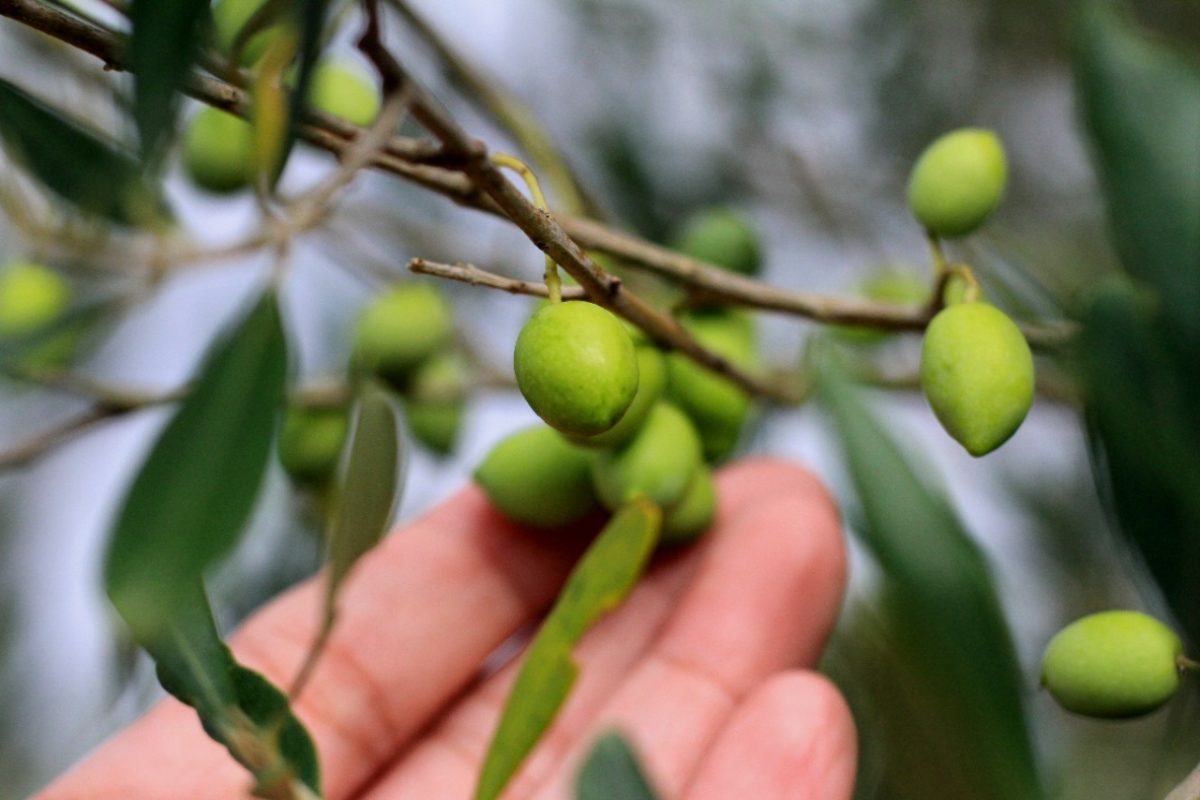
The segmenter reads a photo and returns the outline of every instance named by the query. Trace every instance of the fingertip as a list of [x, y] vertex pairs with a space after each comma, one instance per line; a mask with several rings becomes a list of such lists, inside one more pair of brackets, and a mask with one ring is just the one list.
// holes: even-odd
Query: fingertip
[[721, 503], [721, 513], [727, 516], [736, 514], [756, 500], [795, 494], [828, 509], [834, 516], [838, 516], [836, 501], [820, 479], [810, 470], [796, 463], [772, 457], [755, 457], [741, 460], [726, 466], [717, 472], [715, 478]]
[[684, 796], [689, 800], [714, 800], [732, 797], [753, 797], [757, 800], [841, 800], [852, 797], [856, 770], [857, 739], [851, 711], [835, 686], [824, 677], [812, 672], [790, 671], [773, 676], [751, 692], [735, 710], [713, 744]]

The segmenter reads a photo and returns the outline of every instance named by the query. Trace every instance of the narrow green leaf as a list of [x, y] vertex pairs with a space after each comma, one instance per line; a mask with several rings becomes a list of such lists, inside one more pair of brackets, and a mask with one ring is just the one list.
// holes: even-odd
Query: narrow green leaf
[[387, 392], [375, 384], [367, 381], [361, 393], [350, 436], [349, 457], [339, 494], [335, 501], [328, 534], [329, 554], [328, 603], [331, 611], [340, 584], [358, 559], [377, 544], [385, 533], [402, 490], [401, 461], [399, 447], [399, 432], [396, 410]]
[[475, 800], [495, 800], [551, 724], [574, 683], [579, 669], [570, 656], [573, 648], [589, 627], [624, 600], [642, 573], [657, 542], [661, 527], [661, 510], [644, 498], [637, 499], [615, 514], [573, 570], [556, 603], [531, 644], [499, 722], [476, 789]]
[[174, 129], [180, 98], [179, 91], [194, 63], [203, 22], [209, 7], [209, 0], [132, 0], [129, 9], [131, 28], [129, 47], [130, 70], [135, 78], [135, 99], [133, 113], [140, 137], [143, 164], [156, 164]]
[[310, 95], [313, 73], [320, 58], [324, 42], [323, 31], [330, 0], [297, 0], [293, 6], [293, 18], [300, 33], [299, 56], [296, 83], [289, 114], [286, 137], [281, 151], [283, 155], [280, 164], [285, 163], [297, 136], [308, 105], [306, 99]]
[[1094, 293], [1083, 315], [1083, 336], [1078, 348], [1084, 376], [1087, 415], [1097, 462], [1095, 471], [1102, 495], [1114, 508], [1122, 530], [1138, 550], [1167, 601], [1193, 642], [1200, 641], [1200, 420], [1195, 411], [1200, 403], [1200, 387], [1195, 380], [1200, 368], [1200, 354], [1179, 344], [1177, 337], [1164, 324], [1154, 296], [1125, 285], [1109, 284]]
[[169, 626], [208, 566], [225, 554], [235, 542], [255, 502], [267, 462], [275, 421], [283, 397], [287, 368], [286, 345], [275, 297], [267, 292], [233, 332], [213, 346], [190, 393], [158, 439], [129, 490], [115, 524], [105, 567], [105, 584], [110, 599], [139, 640], [155, 637], [158, 629]]
[[1117, 247], [1128, 273], [1157, 288], [1174, 324], [1195, 344], [1200, 337], [1200, 250], [1200, 102], [1200, 65], [1141, 35], [1107, 3], [1088, 2], [1080, 13], [1075, 52], [1077, 85], [1085, 123], [1093, 141], [1095, 161], [1105, 193]]
[[961, 757], [973, 761], [972, 771], [982, 776], [980, 798], [1032, 800], [1043, 796], [1023, 708], [1025, 694], [1011, 639], [985, 560], [945, 499], [933, 491], [870, 413], [836, 366], [828, 363], [823, 370], [820, 396], [835, 422], [866, 521], [860, 533], [888, 579], [888, 596], [905, 617], [907, 630], [914, 638], [922, 672], [940, 687], [953, 687]]
[[10, 83], [0, 79], [0, 138], [9, 148], [14, 158], [26, 168], [48, 189], [83, 212], [98, 215], [121, 224], [150, 223], [166, 214], [159, 190], [144, 179], [137, 162], [129, 152], [114, 142], [55, 111]]
[[618, 733], [610, 733], [603, 736], [595, 743], [578, 776], [576, 794], [577, 800], [657, 800], [657, 795], [650, 785], [629, 744]]
[[229, 750], [231, 756], [249, 770], [256, 780], [256, 796], [280, 797], [279, 786], [300, 780], [313, 793], [320, 796], [320, 774], [318, 758], [311, 736], [292, 712], [286, 696], [259, 673], [239, 665], [217, 633], [209, 604], [198, 583], [178, 607], [170, 623], [142, 642], [155, 661], [160, 682], [167, 691], [196, 710], [206, 733]]

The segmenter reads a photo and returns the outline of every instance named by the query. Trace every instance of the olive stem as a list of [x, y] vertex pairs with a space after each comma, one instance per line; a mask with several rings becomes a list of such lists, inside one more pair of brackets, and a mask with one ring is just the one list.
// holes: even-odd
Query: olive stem
[[[533, 172], [524, 162], [512, 155], [497, 152], [493, 152], [490, 157], [494, 164], [517, 172], [530, 190], [536, 207], [549, 214], [549, 210], [546, 200], [536, 176]], [[550, 303], [558, 303], [562, 301], [561, 280], [557, 271], [557, 264], [548, 253], [545, 257], [545, 281], [547, 288]]]
[[932, 260], [935, 271], [935, 277], [939, 278], [946, 272], [948, 265], [940, 239], [937, 235], [929, 231], [926, 231], [926, 236], [929, 246]]

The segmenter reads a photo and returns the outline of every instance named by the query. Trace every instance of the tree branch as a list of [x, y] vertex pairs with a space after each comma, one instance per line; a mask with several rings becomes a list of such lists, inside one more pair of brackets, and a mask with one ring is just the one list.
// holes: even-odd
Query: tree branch
[[[414, 257], [408, 264], [408, 269], [415, 273], [501, 290], [509, 293], [541, 298], [547, 298], [549, 293], [545, 283], [528, 281], [506, 277], [487, 271], [468, 263], [447, 264]], [[578, 300], [586, 298], [586, 293], [581, 287], [563, 286], [562, 291], [562, 300]]]

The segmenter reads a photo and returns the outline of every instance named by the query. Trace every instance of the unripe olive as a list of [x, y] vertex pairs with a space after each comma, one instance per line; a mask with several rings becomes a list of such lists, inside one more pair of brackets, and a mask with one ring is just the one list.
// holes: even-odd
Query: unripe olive
[[[217, 48], [227, 55], [231, 55], [234, 43], [242, 29], [268, 0], [218, 0], [212, 10]], [[240, 62], [242, 66], [249, 67], [256, 63], [265, 52], [276, 32], [276, 26], [267, 28], [252, 36], [242, 49]]]
[[251, 125], [237, 116], [213, 107], [204, 107], [191, 119], [184, 137], [183, 163], [188, 175], [197, 186], [211, 192], [224, 194], [238, 191], [248, 186], [254, 173], [254, 135]]
[[28, 262], [18, 262], [7, 265], [0, 273], [0, 337], [21, 337], [36, 333], [61, 318], [70, 304], [72, 293], [69, 284], [55, 272], [41, 265]]
[[608, 509], [615, 510], [638, 494], [643, 494], [661, 507], [669, 508], [681, 500], [702, 461], [701, 443], [695, 430], [685, 414], [671, 404], [659, 401], [652, 409], [637, 434], [621, 449], [594, 453], [592, 461], [592, 474], [597, 496]]
[[965, 302], [943, 309], [930, 323], [924, 337], [920, 370], [922, 387], [929, 404], [946, 431], [973, 455], [981, 456], [1000, 446], [1017, 430], [1031, 406], [1034, 390], [1034, 366], [1031, 352], [1021, 331], [1003, 312], [984, 302]]
[[612, 448], [621, 446], [637, 433], [652, 408], [662, 396], [666, 385], [666, 364], [664, 355], [651, 345], [636, 347], [639, 380], [636, 394], [629, 407], [616, 424], [607, 431], [588, 437], [568, 436], [576, 443], [591, 447]]
[[1050, 642], [1043, 657], [1042, 683], [1063, 708], [1076, 713], [1094, 717], [1115, 719], [1141, 716], [1158, 708], [1173, 695], [1179, 685], [1179, 663], [1183, 644], [1174, 632], [1156, 619], [1138, 612], [1117, 610], [1089, 615], [1063, 628]]
[[375, 120], [380, 110], [380, 98], [376, 87], [363, 72], [346, 64], [334, 62], [323, 62], [314, 70], [309, 97], [313, 106], [327, 113], [359, 126], [368, 126]]
[[711, 525], [716, 512], [716, 495], [711, 473], [707, 466], [701, 465], [696, 471], [682, 497], [674, 506], [667, 510], [664, 516], [661, 542], [668, 544], [682, 544], [693, 540], [707, 531]]
[[277, 451], [280, 462], [287, 474], [297, 483], [308, 485], [317, 485], [327, 482], [335, 473], [348, 430], [348, 416], [346, 410], [341, 408], [308, 408], [297, 405], [290, 405], [285, 413], [277, 444]]
[[543, 307], [530, 318], [518, 336], [514, 352], [514, 368], [519, 388], [532, 409], [550, 425], [565, 433], [577, 435], [594, 435], [611, 429], [631, 405], [638, 386], [638, 364], [633, 342], [618, 318], [599, 306], [585, 302], [562, 302]]
[[725, 208], [714, 208], [701, 212], [690, 219], [680, 232], [675, 242], [675, 248], [684, 254], [698, 260], [720, 266], [728, 270], [748, 275], [755, 275], [760, 271], [762, 259], [758, 235], [752, 226], [741, 214]]
[[[698, 364], [680, 352], [667, 355], [668, 381], [667, 397], [691, 417], [703, 442], [705, 456], [708, 461], [718, 461], [728, 456], [735, 447], [750, 410], [750, 398], [742, 389], [731, 381]], [[752, 368], [757, 362], [752, 333], [747, 329], [744, 319], [734, 313], [710, 313], [685, 319], [683, 323], [701, 344], [743, 368]]]
[[358, 367], [379, 376], [398, 388], [404, 387], [416, 366], [445, 344], [453, 333], [453, 318], [451, 310], [441, 293], [429, 283], [405, 282], [381, 294], [368, 303], [357, 319], [353, 335], [353, 360]]
[[[874, 273], [861, 283], [859, 289], [861, 295], [869, 299], [918, 309], [927, 302], [931, 293], [931, 285], [929, 280], [924, 279], [909, 271], [890, 269]], [[872, 344], [881, 341], [889, 336], [889, 332], [883, 329], [850, 325], [837, 325], [831, 327], [831, 332], [844, 341], [860, 344]]]
[[1003, 195], [1007, 178], [1007, 165], [1002, 143], [993, 131], [965, 127], [943, 135], [930, 144], [915, 163], [908, 182], [908, 202], [914, 216], [930, 232], [942, 238], [959, 238], [972, 232], [983, 224], [999, 203]]
[[475, 479], [499, 511], [516, 522], [542, 528], [557, 527], [578, 520], [594, 509], [596, 504], [591, 485], [588, 458], [585, 452], [569, 443], [553, 429], [542, 425], [537, 425], [512, 434], [494, 447], [474, 473]]
[[413, 374], [406, 399], [406, 416], [410, 431], [416, 440], [434, 452], [443, 455], [452, 451], [457, 440], [463, 417], [467, 376], [466, 366], [460, 356], [451, 352], [440, 352], [421, 362]]

